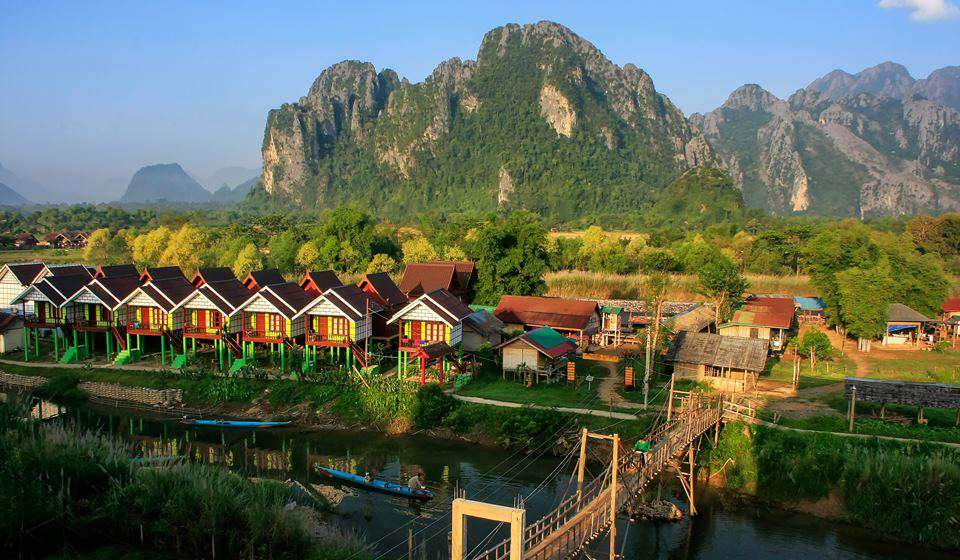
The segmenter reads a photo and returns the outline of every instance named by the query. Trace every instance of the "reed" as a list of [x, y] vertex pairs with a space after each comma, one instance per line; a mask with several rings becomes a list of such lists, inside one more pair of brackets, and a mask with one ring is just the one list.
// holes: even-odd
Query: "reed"
[[[545, 276], [548, 295], [562, 297], [604, 299], [643, 299], [646, 275], [640, 274], [625, 275], [583, 271], [554, 271]], [[816, 293], [807, 276], [785, 276], [750, 274], [744, 274], [749, 283], [748, 291], [756, 293], [796, 295], [811, 295]], [[667, 299], [675, 301], [696, 301], [704, 299], [697, 291], [697, 276], [688, 274], [672, 274], [668, 286]]]

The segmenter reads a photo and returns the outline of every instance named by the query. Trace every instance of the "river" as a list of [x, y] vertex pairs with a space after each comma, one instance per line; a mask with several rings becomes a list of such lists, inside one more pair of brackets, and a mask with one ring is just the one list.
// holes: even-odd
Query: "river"
[[[574, 461], [551, 456], [544, 448], [512, 452], [465, 443], [419, 436], [392, 437], [366, 431], [302, 431], [290, 428], [257, 431], [206, 429], [184, 426], [178, 420], [97, 405], [87, 404], [58, 410], [84, 427], [109, 431], [132, 442], [150, 456], [188, 455], [194, 460], [220, 464], [249, 476], [297, 480], [310, 486], [329, 483], [313, 469], [317, 464], [402, 481], [421, 468], [429, 488], [437, 497], [419, 507], [404, 499], [348, 488], [333, 520], [364, 535], [375, 547], [379, 558], [408, 558], [411, 545], [415, 559], [448, 558], [449, 504], [459, 488], [471, 499], [506, 505], [523, 496], [529, 522], [550, 510], [570, 487]], [[698, 490], [698, 515], [672, 523], [638, 522], [619, 519], [617, 548], [627, 560], [654, 559], [778, 559], [783, 560], [842, 559], [885, 560], [915, 558], [945, 560], [956, 555], [888, 542], [866, 531], [806, 515], [778, 510], [707, 491], [702, 484]], [[468, 531], [468, 550], [480, 550], [505, 536], [505, 527], [489, 536], [495, 524], [471, 519]], [[594, 542], [591, 557], [607, 558], [607, 538]], [[59, 409], [47, 402], [42, 414], [47, 417]], [[674, 496], [677, 488], [671, 483], [664, 486], [665, 495]]]

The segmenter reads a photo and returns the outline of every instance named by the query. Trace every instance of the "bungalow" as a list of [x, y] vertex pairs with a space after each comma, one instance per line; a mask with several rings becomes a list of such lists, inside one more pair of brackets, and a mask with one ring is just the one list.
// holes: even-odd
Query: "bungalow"
[[[20, 304], [28, 339], [32, 328], [35, 342], [35, 354], [39, 357], [39, 330], [50, 329], [53, 335], [54, 349], [54, 359], [60, 360], [61, 341], [65, 352], [67, 351], [66, 330], [71, 327], [74, 319], [74, 310], [66, 304], [91, 280], [88, 274], [77, 274], [75, 275], [51, 275], [44, 277], [27, 287], [13, 301], [14, 305]], [[28, 302], [33, 302], [34, 312], [28, 315], [25, 310]], [[25, 359], [29, 358], [29, 341], [24, 345]], [[77, 347], [78, 343], [76, 331], [73, 331], [73, 346]], [[72, 349], [73, 354], [79, 353], [79, 349]]]
[[782, 350], [787, 341], [787, 334], [793, 327], [795, 310], [793, 298], [789, 297], [763, 296], [753, 296], [748, 299], [743, 307], [735, 312], [731, 321], [718, 326], [719, 335], [747, 338], [756, 338], [768, 341], [771, 349], [776, 352]]
[[405, 268], [399, 286], [400, 290], [410, 299], [438, 289], [443, 289], [453, 294], [465, 302], [469, 300], [471, 286], [476, 277], [476, 270], [475, 263], [467, 261], [462, 262], [452, 261], [433, 261], [424, 263], [410, 263]]
[[462, 370], [460, 360], [463, 356], [453, 357], [454, 349], [459, 349], [462, 355], [461, 343], [463, 328], [463, 321], [473, 312], [460, 299], [444, 289], [437, 289], [418, 297], [399, 310], [388, 320], [388, 325], [396, 323], [399, 337], [398, 362], [398, 375], [405, 375], [411, 357], [419, 361], [421, 386], [426, 383], [426, 368], [432, 364], [440, 364], [440, 382], [443, 383], [443, 375], [452, 365]]
[[65, 232], [54, 231], [44, 236], [42, 240], [38, 242], [38, 245], [44, 246], [48, 246], [56, 248], [66, 248], [72, 246], [72, 240]]
[[242, 282], [247, 289], [252, 292], [257, 292], [262, 288], [271, 285], [282, 284], [287, 283], [278, 269], [265, 269], [264, 270], [252, 271], [246, 276]]
[[239, 280], [231, 276], [229, 279], [203, 283], [173, 308], [172, 313], [180, 313], [180, 320], [183, 325], [184, 351], [185, 357], [187, 340], [191, 341], [193, 358], [197, 355], [197, 340], [211, 342], [219, 369], [223, 370], [226, 364], [232, 369], [234, 352], [241, 354], [240, 335], [243, 325], [239, 307], [252, 296]]
[[297, 283], [289, 282], [266, 285], [237, 308], [242, 312], [242, 354], [243, 364], [254, 360], [256, 343], [269, 345], [271, 357], [279, 353], [281, 371], [286, 369], [286, 346], [293, 346], [297, 338], [304, 334], [304, 318], [298, 315], [313, 299]]
[[207, 283], [231, 280], [237, 280], [232, 270], [228, 267], [215, 267], [211, 268], [199, 268], [191, 280], [191, 283], [198, 288]]
[[946, 329], [948, 335], [954, 337], [960, 336], [960, 297], [952, 297], [945, 300], [941, 309], [941, 319]]
[[576, 354], [578, 347], [576, 341], [566, 337], [550, 327], [541, 327], [531, 331], [525, 332], [497, 346], [502, 355], [502, 366], [504, 375], [508, 372], [518, 372], [529, 371], [533, 376], [531, 381], [539, 382], [540, 378], [544, 378], [548, 381], [562, 373], [564, 366], [570, 357]]
[[32, 234], [28, 233], [20, 233], [22, 234], [17, 234], [14, 238], [13, 244], [14, 248], [21, 249], [30, 248], [34, 247], [38, 245], [38, 241], [36, 237]]
[[576, 300], [552, 297], [503, 295], [493, 314], [504, 323], [506, 331], [527, 331], [544, 326], [548, 326], [568, 337], [575, 339], [581, 347], [588, 345], [591, 337], [599, 332], [600, 322], [599, 308], [596, 302], [583, 300]]
[[179, 277], [186, 277], [179, 266], [165, 266], [163, 267], [145, 267], [139, 277], [141, 284], [145, 284], [155, 280], [165, 279]]
[[137, 269], [133, 264], [120, 264], [118, 265], [98, 265], [94, 273], [94, 278], [120, 277], [125, 276], [131, 276], [139, 278], [140, 274]]
[[88, 243], [90, 234], [85, 231], [77, 231], [75, 232], [71, 232], [72, 236], [71, 240], [72, 242], [72, 246], [80, 248], [86, 247]]
[[166, 365], [166, 347], [169, 342], [171, 366], [176, 359], [175, 348], [182, 343], [185, 352], [185, 342], [182, 336], [182, 316], [172, 313], [175, 307], [192, 293], [195, 289], [184, 276], [173, 276], [152, 281], [137, 288], [121, 302], [125, 305], [124, 322], [126, 326], [126, 341], [128, 350], [132, 348], [131, 337], [136, 336], [136, 348], [142, 356], [144, 348], [143, 337], [158, 337], [160, 345], [161, 363]]
[[307, 271], [300, 282], [300, 287], [313, 297], [318, 297], [329, 289], [344, 285], [332, 270], [324, 271]]
[[883, 346], [908, 346], [919, 347], [924, 325], [933, 321], [921, 313], [901, 303], [888, 304], [886, 330], [881, 342]]
[[668, 354], [666, 360], [674, 365], [674, 378], [708, 382], [715, 388], [723, 391], [742, 392], [755, 387], [758, 374], [764, 370], [769, 348], [768, 344], [764, 339], [739, 337], [709, 333], [683, 331], [678, 333]]
[[307, 353], [306, 360], [309, 367], [317, 362], [317, 349], [330, 349], [333, 359], [339, 358], [342, 350], [347, 367], [353, 368], [356, 361], [364, 368], [370, 365], [369, 349], [367, 345], [373, 334], [373, 317], [384, 310], [373, 298], [356, 286], [352, 285], [342, 285], [329, 288], [314, 299], [295, 315], [294, 319], [304, 318], [305, 342]]
[[630, 322], [630, 315], [624, 307], [610, 304], [606, 304], [600, 307], [601, 326], [598, 338], [599, 344], [604, 347], [610, 345], [618, 346], [623, 343], [624, 339], [634, 331]]
[[387, 320], [391, 317], [401, 308], [408, 303], [408, 299], [386, 272], [367, 274], [363, 276], [357, 286], [371, 297], [380, 305], [383, 311], [373, 317], [373, 338], [388, 342], [398, 335], [396, 331], [387, 328]]
[[[497, 318], [488, 309], [477, 309], [463, 320], [462, 347], [464, 351], [474, 353], [478, 352], [486, 346], [495, 347], [501, 344], [503, 337], [504, 323]], [[476, 308], [472, 305], [471, 310]]]
[[[120, 329], [125, 327], [120, 321], [125, 317], [123, 301], [140, 286], [137, 276], [119, 276], [93, 279], [66, 301], [75, 308], [73, 328], [78, 331], [95, 334], [91, 345], [91, 354], [96, 348], [96, 333], [103, 333], [106, 358], [108, 362], [127, 349], [126, 340]], [[125, 363], [130, 358], [122, 359], [120, 363]]]
[[[17, 307], [13, 305], [13, 300], [34, 282], [42, 277], [47, 272], [44, 263], [33, 262], [31, 263], [12, 263], [3, 265], [0, 269], [0, 309], [8, 311], [19, 311]], [[31, 301], [24, 311], [33, 313], [33, 305]]]

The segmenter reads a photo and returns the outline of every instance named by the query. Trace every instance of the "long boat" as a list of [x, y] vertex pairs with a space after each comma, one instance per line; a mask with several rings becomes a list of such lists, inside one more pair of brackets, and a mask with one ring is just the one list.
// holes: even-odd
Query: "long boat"
[[352, 485], [372, 490], [394, 495], [425, 501], [432, 499], [434, 496], [433, 492], [421, 489], [412, 489], [404, 485], [380, 479], [373, 478], [368, 482], [364, 477], [339, 470], [325, 467], [316, 467], [320, 472], [330, 477]]
[[216, 420], [194, 419], [182, 419], [184, 424], [207, 427], [245, 428], [267, 428], [282, 427], [291, 424], [291, 421], [252, 421], [230, 420]]

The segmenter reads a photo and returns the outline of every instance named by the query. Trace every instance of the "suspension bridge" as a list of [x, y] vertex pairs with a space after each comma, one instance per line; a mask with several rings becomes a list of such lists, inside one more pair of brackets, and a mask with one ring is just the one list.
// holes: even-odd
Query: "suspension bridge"
[[[647, 452], [625, 451], [617, 435], [594, 434], [582, 429], [576, 489], [571, 488], [556, 508], [528, 524], [522, 504], [510, 507], [469, 500], [462, 496], [453, 501], [452, 515], [451, 560], [547, 560], [561, 560], [569, 558], [583, 550], [589, 544], [609, 532], [610, 560], [616, 557], [614, 548], [617, 514], [627, 508], [651, 482], [666, 471], [676, 472], [687, 498], [691, 515], [696, 513], [694, 485], [695, 475], [695, 455], [702, 439], [712, 430], [715, 446], [723, 418], [753, 413], [750, 408], [720, 397], [708, 398], [697, 393], [674, 391], [672, 387], [667, 402], [666, 421], [650, 433], [646, 439], [651, 445]], [[467, 521], [471, 517], [492, 520], [510, 526], [510, 537], [482, 551], [465, 553]], [[602, 476], [585, 484], [584, 477], [588, 443], [591, 439], [609, 442], [611, 449], [610, 461]]]

